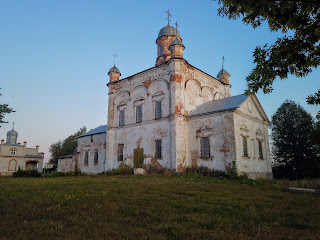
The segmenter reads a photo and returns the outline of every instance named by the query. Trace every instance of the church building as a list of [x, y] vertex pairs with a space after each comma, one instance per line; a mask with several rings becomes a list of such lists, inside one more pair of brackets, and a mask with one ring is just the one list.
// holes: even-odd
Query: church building
[[152, 164], [158, 167], [179, 171], [183, 170], [187, 167], [196, 167], [204, 166], [212, 169], [225, 171], [230, 167], [235, 167], [239, 174], [247, 173], [251, 178], [272, 178], [272, 174], [269, 147], [268, 130], [269, 121], [260, 103], [255, 95], [248, 96], [244, 95], [230, 96], [231, 85], [229, 81], [230, 75], [224, 68], [214, 77], [192, 65], [183, 56], [185, 48], [179, 31], [169, 24], [160, 30], [156, 40], [157, 48], [157, 56], [155, 66], [120, 80], [121, 72], [115, 65], [109, 70], [108, 120], [106, 136], [106, 163], [105, 170], [116, 168], [124, 164], [139, 166], [143, 164]]
[[76, 164], [81, 171], [88, 173], [97, 173], [116, 168], [122, 165], [130, 165], [136, 168], [146, 165], [151, 164], [159, 168], [181, 171], [189, 167], [196, 168], [203, 166], [211, 169], [224, 171], [233, 166], [239, 174], [248, 174], [250, 178], [272, 178], [272, 173], [269, 148], [268, 129], [269, 121], [260, 103], [255, 95], [248, 96], [244, 95], [230, 96], [231, 85], [229, 81], [230, 75], [223, 67], [216, 77], [212, 76], [192, 65], [183, 57], [185, 48], [179, 31], [169, 24], [161, 29], [156, 40], [157, 48], [157, 56], [154, 67], [145, 70], [128, 77], [120, 79], [121, 71], [114, 65], [108, 72], [109, 77], [108, 110], [107, 126], [101, 126], [79, 137], [77, 153], [70, 158], [61, 159], [61, 167], [65, 163], [64, 171], [73, 170]]
[[44, 153], [39, 152], [39, 146], [36, 146], [36, 148], [27, 148], [27, 142], [24, 142], [23, 145], [21, 143], [17, 143], [18, 133], [13, 129], [7, 132], [7, 136], [6, 143], [4, 139], [1, 140], [0, 149], [0, 176], [12, 175], [12, 173], [16, 172], [20, 166], [20, 170], [37, 170], [38, 172], [42, 172], [43, 165]]

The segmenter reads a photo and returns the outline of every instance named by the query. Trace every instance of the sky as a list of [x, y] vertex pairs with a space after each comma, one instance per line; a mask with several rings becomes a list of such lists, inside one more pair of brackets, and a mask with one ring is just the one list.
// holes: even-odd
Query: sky
[[[0, 0], [0, 94], [0, 104], [6, 103], [17, 112], [7, 114], [4, 120], [10, 122], [0, 126], [0, 139], [6, 139], [6, 132], [12, 129], [12, 122], [16, 122], [15, 129], [18, 133], [18, 142], [27, 141], [27, 147], [40, 146], [40, 151], [45, 153], [45, 161], [50, 158], [48, 151], [50, 145], [71, 135], [84, 126], [89, 130], [107, 123], [108, 83], [108, 71], [114, 64], [113, 54], [117, 53], [116, 66], [121, 70], [121, 79], [154, 66], [157, 52], [156, 39], [161, 28], [167, 25], [166, 10], [170, 9], [172, 26], [177, 20], [179, 26], [178, 29], [185, 45], [184, 57], [189, 63], [213, 76], [217, 75], [222, 65], [222, 57], [225, 57], [224, 68], [230, 73], [231, 95], [242, 94], [246, 88], [246, 77], [254, 67], [252, 55], [255, 47], [272, 43], [283, 34], [279, 32], [271, 32], [265, 24], [256, 29], [244, 24], [239, 20], [231, 20], [217, 16], [218, 2], [209, 0], [194, 1], [168, 0], [159, 1], [151, 0], [137, 1], [121, 0]], [[306, 104], [305, 100], [307, 96], [316, 92], [320, 87], [320, 69], [315, 70], [305, 78], [298, 78], [291, 76], [285, 80], [275, 80], [274, 91], [268, 95], [258, 91], [257, 96], [269, 119], [286, 99], [292, 100], [298, 103], [314, 116], [320, 107]]]

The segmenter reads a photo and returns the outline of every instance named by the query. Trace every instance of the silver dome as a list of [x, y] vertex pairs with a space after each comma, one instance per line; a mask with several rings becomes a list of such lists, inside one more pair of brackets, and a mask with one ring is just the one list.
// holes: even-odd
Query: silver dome
[[180, 34], [178, 30], [176, 30], [176, 28], [172, 26], [168, 25], [167, 26], [163, 28], [159, 31], [158, 38], [164, 36], [170, 35], [175, 36], [177, 34], [178, 37], [180, 37]]

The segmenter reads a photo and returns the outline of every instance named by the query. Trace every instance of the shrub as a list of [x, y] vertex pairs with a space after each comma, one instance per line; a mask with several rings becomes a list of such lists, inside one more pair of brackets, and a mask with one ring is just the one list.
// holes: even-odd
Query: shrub
[[50, 175], [50, 177], [61, 177], [65, 176], [65, 173], [63, 172], [51, 172]]
[[142, 168], [149, 174], [163, 174], [165, 170], [166, 169], [161, 169], [158, 167], [152, 164], [147, 164], [149, 165], [143, 165]]
[[110, 170], [108, 170], [104, 173], [107, 175], [133, 175], [133, 168], [131, 166], [127, 165], [122, 165], [117, 168]]
[[13, 173], [12, 177], [40, 177], [43, 175], [40, 173], [36, 170], [21, 170], [20, 166], [17, 171]]
[[65, 171], [65, 176], [74, 176], [75, 175], [73, 171], [67, 171], [66, 173]]

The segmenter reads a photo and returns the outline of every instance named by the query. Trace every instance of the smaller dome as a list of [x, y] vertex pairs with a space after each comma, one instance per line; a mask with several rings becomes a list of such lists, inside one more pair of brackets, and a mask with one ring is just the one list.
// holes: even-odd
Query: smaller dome
[[221, 75], [229, 75], [230, 77], [230, 75], [226, 70], [222, 68], [219, 72], [217, 76], [217, 77]]
[[109, 70], [108, 74], [112, 73], [110, 72], [115, 72], [120, 74], [121, 76], [120, 70], [115, 66], [114, 66]]
[[169, 47], [176, 45], [180, 45], [184, 47], [185, 47], [183, 43], [178, 39], [176, 37], [176, 39], [172, 41]]
[[15, 130], [11, 129], [13, 130], [11, 130], [7, 132], [7, 136], [16, 136], [17, 138], [18, 134]]
[[180, 34], [178, 30], [176, 30], [176, 28], [169, 25], [167, 25], [167, 26], [163, 28], [159, 31], [158, 38], [161, 38], [159, 37], [170, 35], [175, 36], [177, 34], [178, 37], [180, 37]]

